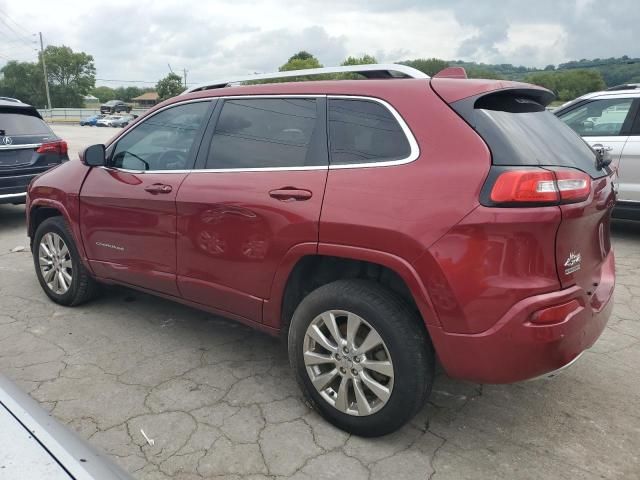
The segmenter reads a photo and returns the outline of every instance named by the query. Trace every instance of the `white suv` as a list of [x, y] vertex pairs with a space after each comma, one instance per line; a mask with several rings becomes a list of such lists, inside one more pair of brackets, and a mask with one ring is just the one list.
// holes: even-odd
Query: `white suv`
[[625, 84], [603, 91], [590, 93], [565, 104], [553, 112], [557, 116], [587, 141], [592, 147], [606, 151], [611, 157], [613, 167], [617, 169], [618, 199], [613, 215], [619, 218], [640, 219], [640, 84]]

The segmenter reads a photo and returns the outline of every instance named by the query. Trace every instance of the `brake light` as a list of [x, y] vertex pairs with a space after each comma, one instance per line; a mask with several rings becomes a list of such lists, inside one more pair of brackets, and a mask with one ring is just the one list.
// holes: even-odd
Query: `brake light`
[[530, 169], [518, 169], [501, 171], [493, 180], [493, 184], [490, 188], [489, 198], [492, 206], [505, 205], [547, 204], [570, 203], [586, 200], [589, 196], [591, 187], [591, 178], [583, 172], [572, 169], [558, 169], [548, 170], [541, 168], [532, 168]]
[[499, 175], [495, 182], [490, 195], [491, 200], [496, 203], [529, 202], [556, 202], [558, 199], [558, 194], [554, 176], [552, 172], [539, 169], [537, 170], [519, 170], [507, 171]]
[[582, 308], [579, 302], [575, 299], [566, 303], [546, 308], [533, 313], [531, 317], [531, 322], [538, 324], [545, 324], [560, 323], [575, 312]]
[[42, 144], [36, 151], [36, 153], [46, 154], [47, 153], [53, 153], [61, 155], [66, 155], [68, 152], [68, 146], [66, 142], [62, 140], [54, 142]]

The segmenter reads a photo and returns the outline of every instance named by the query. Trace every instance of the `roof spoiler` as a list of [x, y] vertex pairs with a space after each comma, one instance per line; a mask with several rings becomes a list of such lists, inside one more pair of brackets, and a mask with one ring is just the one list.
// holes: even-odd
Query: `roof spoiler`
[[464, 67], [447, 67], [436, 74], [433, 78], [447, 78], [464, 79], [468, 79], [466, 71]]

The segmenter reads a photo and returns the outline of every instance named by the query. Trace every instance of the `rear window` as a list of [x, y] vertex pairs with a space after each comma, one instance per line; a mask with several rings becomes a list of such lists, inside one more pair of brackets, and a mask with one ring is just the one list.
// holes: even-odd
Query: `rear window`
[[0, 135], [12, 136], [27, 135], [50, 135], [52, 132], [46, 123], [42, 119], [28, 114], [13, 112], [8, 112], [3, 109], [0, 112]]
[[540, 104], [530, 98], [503, 94], [485, 95], [476, 100], [472, 108], [463, 104], [469, 100], [463, 100], [453, 106], [471, 125], [485, 141], [491, 150], [494, 165], [527, 166], [560, 166], [580, 169], [593, 177], [606, 176], [606, 171], [596, 169], [596, 155], [582, 138]]

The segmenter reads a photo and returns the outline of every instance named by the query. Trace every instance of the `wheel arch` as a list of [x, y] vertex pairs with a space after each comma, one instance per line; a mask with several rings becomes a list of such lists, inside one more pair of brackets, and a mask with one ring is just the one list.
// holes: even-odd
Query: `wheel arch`
[[263, 316], [264, 323], [285, 332], [297, 305], [312, 290], [335, 280], [352, 278], [369, 279], [380, 283], [405, 299], [416, 311], [422, 320], [426, 330], [431, 325], [440, 325], [428, 294], [419, 276], [410, 264], [400, 257], [383, 252], [363, 248], [340, 245], [321, 245], [315, 248], [315, 244], [301, 244], [290, 250], [278, 269], [272, 286], [270, 299], [265, 302]]

